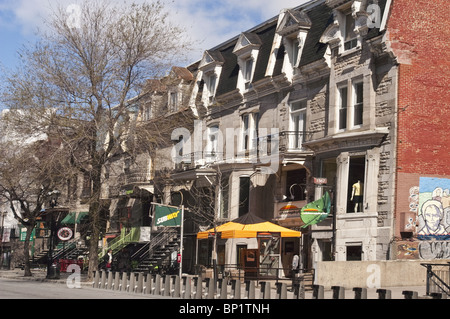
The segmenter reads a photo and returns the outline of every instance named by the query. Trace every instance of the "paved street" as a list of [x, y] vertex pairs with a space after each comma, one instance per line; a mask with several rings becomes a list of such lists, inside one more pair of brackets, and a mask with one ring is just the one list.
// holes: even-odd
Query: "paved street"
[[83, 284], [80, 288], [69, 288], [66, 284], [18, 279], [0, 278], [0, 299], [159, 299], [159, 296], [143, 295], [111, 291], [112, 290], [102, 290], [94, 289]]

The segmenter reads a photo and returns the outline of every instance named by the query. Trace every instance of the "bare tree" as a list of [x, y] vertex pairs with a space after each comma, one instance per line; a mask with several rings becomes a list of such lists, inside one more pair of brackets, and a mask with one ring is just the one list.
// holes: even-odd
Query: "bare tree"
[[[59, 154], [59, 143], [42, 132], [37, 136], [21, 136], [2, 121], [2, 138], [0, 144], [0, 197], [4, 203], [8, 204], [14, 216], [27, 230], [24, 245], [25, 276], [31, 276], [29, 249], [31, 234], [36, 225], [37, 219], [43, 215], [49, 199], [49, 193], [63, 185], [63, 181], [67, 173], [63, 168], [62, 158]], [[14, 114], [15, 119], [20, 118], [21, 114]]]
[[[35, 46], [23, 52], [26, 61], [27, 77], [40, 79], [39, 84], [48, 89], [38, 96], [46, 102], [40, 104], [53, 109], [51, 116], [46, 117], [44, 111], [39, 118], [41, 122], [45, 117], [59, 133], [65, 153], [70, 156], [70, 163], [91, 180], [92, 190], [89, 201], [89, 214], [91, 229], [91, 236], [89, 254], [89, 278], [98, 267], [98, 242], [100, 234], [100, 226], [102, 171], [112, 156], [128, 137], [128, 131], [122, 129], [122, 124], [130, 121], [130, 107], [139, 102], [141, 90], [147, 79], [156, 78], [165, 72], [187, 49], [187, 38], [183, 30], [170, 22], [169, 13], [160, 1], [126, 6], [114, 5], [107, 1], [86, 1], [79, 6], [79, 13], [74, 22], [62, 7], [55, 10], [48, 24], [48, 31], [41, 35], [41, 39]], [[8, 106], [15, 107], [36, 108], [35, 97], [27, 88], [26, 76], [19, 71], [19, 77], [9, 79]], [[14, 83], [18, 78], [26, 83]]]

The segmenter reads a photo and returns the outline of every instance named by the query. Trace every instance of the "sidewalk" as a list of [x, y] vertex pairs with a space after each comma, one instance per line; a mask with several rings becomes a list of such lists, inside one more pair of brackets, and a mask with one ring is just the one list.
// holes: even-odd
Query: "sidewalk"
[[[0, 270], [0, 278], [13, 279], [29, 280], [34, 281], [39, 281], [53, 283], [66, 284], [67, 280], [71, 273], [62, 272], [59, 279], [47, 279], [47, 269], [40, 269], [36, 268], [31, 270], [32, 276], [30, 277], [24, 277], [24, 270], [22, 270], [17, 268], [13, 270]], [[81, 279], [80, 281], [81, 285], [92, 286], [92, 281], [87, 281], [87, 274], [80, 274]]]
[[[50, 283], [67, 284], [67, 280], [71, 273], [60, 273], [60, 279], [46, 279], [47, 272], [46, 269], [31, 269], [32, 277], [24, 277], [24, 271], [20, 269], [15, 269], [13, 270], [0, 270], [0, 278], [41, 281]], [[403, 292], [406, 291], [416, 291], [419, 299], [429, 299], [432, 297], [426, 296], [426, 286], [405, 286], [403, 287], [381, 287], [390, 291], [391, 295], [391, 299], [405, 299]], [[377, 292], [377, 288], [367, 288], [367, 299], [379, 299], [379, 293]], [[349, 288], [344, 291], [344, 299], [355, 299], [355, 293], [352, 288]], [[92, 287], [92, 281], [87, 281], [87, 274], [81, 274], [81, 285], [85, 287]], [[329, 287], [324, 287], [324, 299], [333, 299], [333, 290]], [[313, 299], [313, 290], [305, 290], [305, 300]], [[272, 299], [276, 294], [276, 288], [274, 283], [271, 287], [272, 292], [271, 293]], [[260, 292], [259, 286], [257, 287], [255, 293], [255, 297], [259, 300]], [[287, 299], [292, 299], [293, 292], [288, 291]]]

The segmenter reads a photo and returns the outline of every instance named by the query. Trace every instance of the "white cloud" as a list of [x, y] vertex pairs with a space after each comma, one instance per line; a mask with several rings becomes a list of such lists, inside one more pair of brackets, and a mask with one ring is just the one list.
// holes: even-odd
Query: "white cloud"
[[[213, 47], [275, 16], [284, 8], [293, 8], [309, 0], [281, 0], [277, 1], [269, 0], [233, 0], [221, 1], [199, 0], [162, 0], [173, 13], [177, 23], [185, 28], [189, 37], [193, 40], [194, 51], [192, 56], [194, 60], [200, 59], [203, 51]], [[51, 10], [59, 4], [63, 7], [75, 3], [79, 3], [79, 0], [61, 0], [57, 1], [45, 0], [4, 0], [0, 5], [0, 10], [10, 13], [13, 17], [15, 26], [24, 35], [32, 34], [37, 28], [44, 28], [44, 19], [48, 19]], [[133, 0], [110, 0], [119, 3], [131, 3]], [[5, 18], [0, 13], [0, 26], [5, 22]], [[140, 2], [145, 0], [134, 0]]]

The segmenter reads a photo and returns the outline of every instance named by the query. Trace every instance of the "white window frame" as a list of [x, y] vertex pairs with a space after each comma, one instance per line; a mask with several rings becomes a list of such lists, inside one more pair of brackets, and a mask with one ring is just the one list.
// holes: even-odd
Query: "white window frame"
[[169, 92], [169, 100], [168, 98], [169, 110], [171, 112], [175, 112], [178, 110], [179, 100], [179, 95], [178, 91], [174, 90]]
[[[353, 111], [352, 114], [352, 126], [353, 128], [357, 128], [362, 127], [362, 126], [364, 122], [364, 84], [362, 80], [357, 80], [352, 83], [352, 89], [353, 93], [352, 106], [351, 106]], [[362, 96], [361, 94], [361, 99], [358, 103], [358, 94], [359, 92], [357, 88], [360, 84], [362, 86], [361, 90]], [[356, 123], [358, 112], [358, 108], [360, 108], [361, 115], [361, 119], [360, 122]]]
[[[244, 113], [240, 115], [241, 120], [240, 149], [241, 152], [245, 152], [256, 151], [258, 146], [258, 140], [257, 142], [258, 137], [259, 123], [259, 112], [252, 112], [248, 113]], [[247, 120], [246, 122], [244, 121], [245, 117]]]
[[[358, 42], [357, 35], [354, 30], [356, 22], [353, 16], [351, 11], [349, 12], [345, 12], [344, 14], [343, 21], [344, 19], [343, 47], [344, 51], [349, 51], [358, 47]], [[350, 30], [349, 21], [353, 27], [353, 28], [354, 29]], [[352, 37], [347, 37], [350, 35]]]
[[[337, 119], [336, 123], [338, 131], [346, 131], [348, 128], [349, 108], [348, 101], [349, 91], [349, 87], [347, 83], [339, 85], [338, 84], [337, 91], [337, 115], [336, 117]], [[346, 96], [344, 100], [343, 97], [342, 91], [345, 90], [346, 94]], [[343, 120], [343, 114], [345, 114], [345, 120]], [[344, 107], [344, 103], [345, 101], [345, 105]], [[343, 125], [340, 124], [342, 123]]]
[[[304, 99], [291, 102], [289, 106], [290, 118], [290, 132], [292, 132], [292, 136], [289, 136], [289, 149], [301, 149], [304, 141], [306, 131], [307, 115], [307, 99]], [[298, 104], [301, 108], [295, 109], [293, 107]], [[301, 122], [303, 127], [299, 127], [300, 122]], [[300, 120], [300, 117], [302, 117], [301, 121]]]
[[214, 101], [214, 97], [216, 92], [217, 84], [217, 76], [215, 73], [214, 73], [207, 74], [206, 79], [207, 98], [209, 103], [212, 104]]
[[222, 142], [218, 123], [217, 124], [213, 124], [207, 127], [207, 133], [206, 156], [206, 162], [210, 163], [215, 161], [221, 159], [222, 155], [220, 152], [219, 147], [222, 145], [223, 141]]

